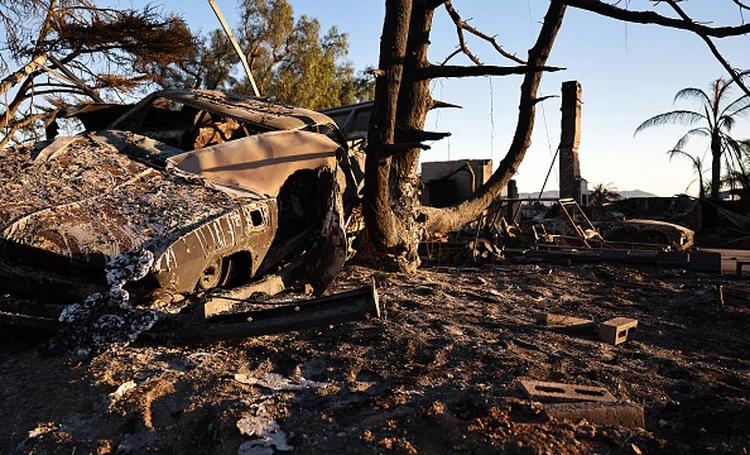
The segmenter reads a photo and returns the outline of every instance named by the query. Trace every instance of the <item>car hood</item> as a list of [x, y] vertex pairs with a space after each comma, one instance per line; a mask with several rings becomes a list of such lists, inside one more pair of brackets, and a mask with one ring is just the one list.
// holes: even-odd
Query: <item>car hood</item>
[[138, 162], [121, 153], [123, 148], [137, 149], [141, 144], [147, 154], [155, 141], [129, 133], [122, 133], [125, 140], [113, 141], [94, 135], [58, 138], [53, 143], [45, 142], [0, 150], [0, 240], [7, 256], [13, 245], [31, 247], [71, 258], [102, 265], [124, 252], [146, 246], [158, 255], [183, 234], [241, 206], [242, 201], [206, 184], [202, 179], [190, 179]]
[[629, 219], [618, 222], [620, 223], [632, 225], [637, 225], [645, 227], [647, 226], [651, 226], [658, 229], [673, 229], [679, 231], [684, 234], [695, 234], [692, 230], [683, 226], [672, 223], [667, 222], [658, 220], [642, 219]]

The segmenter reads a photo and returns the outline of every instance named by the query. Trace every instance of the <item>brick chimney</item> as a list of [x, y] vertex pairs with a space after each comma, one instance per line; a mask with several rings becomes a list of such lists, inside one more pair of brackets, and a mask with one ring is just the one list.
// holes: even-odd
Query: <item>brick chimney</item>
[[560, 198], [575, 198], [580, 204], [582, 182], [580, 171], [578, 153], [581, 131], [581, 84], [577, 81], [570, 81], [562, 83], [562, 101], [561, 140], [559, 148], [559, 160]]

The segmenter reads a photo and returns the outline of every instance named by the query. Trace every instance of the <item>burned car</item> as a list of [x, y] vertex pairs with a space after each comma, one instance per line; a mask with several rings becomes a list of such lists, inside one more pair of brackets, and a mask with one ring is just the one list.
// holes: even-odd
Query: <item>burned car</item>
[[638, 219], [628, 219], [621, 213], [606, 206], [590, 208], [591, 220], [572, 199], [560, 199], [541, 216], [534, 220], [549, 232], [568, 236], [572, 238], [579, 237], [582, 241], [590, 243], [597, 240], [630, 248], [667, 248], [677, 251], [682, 251], [692, 247], [694, 238], [694, 232], [688, 228], [675, 224], [661, 221]]
[[[342, 228], [346, 214], [357, 203], [362, 171], [334, 122], [324, 114], [254, 98], [202, 90], [171, 90], [154, 93], [121, 114], [122, 106], [115, 109], [119, 115], [106, 129], [0, 150], [0, 291], [55, 303], [79, 301], [94, 292], [106, 292], [113, 280], [113, 263], [129, 271], [127, 290], [136, 298], [152, 298], [155, 293], [172, 299], [203, 290], [245, 283], [273, 269], [293, 255], [312, 250], [321, 254], [308, 254], [308, 280], [316, 290], [323, 290], [333, 276], [325, 270], [340, 267], [346, 255], [346, 242]], [[112, 116], [113, 109], [81, 109], [89, 115], [88, 127]]]
[[694, 245], [694, 232], [690, 229], [680, 225], [663, 221], [642, 219], [628, 219], [621, 213], [605, 207], [596, 212], [592, 223], [599, 231], [606, 240], [617, 242], [630, 242], [665, 246], [676, 251], [683, 251]]

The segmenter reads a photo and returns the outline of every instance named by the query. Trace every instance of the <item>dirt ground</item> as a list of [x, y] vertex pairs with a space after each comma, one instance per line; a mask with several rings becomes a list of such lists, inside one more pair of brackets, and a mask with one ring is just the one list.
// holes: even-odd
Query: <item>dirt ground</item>
[[[158, 347], [141, 344], [109, 350], [93, 358], [78, 358], [51, 351], [44, 340], [7, 333], [0, 349], [0, 451], [9, 454], [203, 453], [207, 454], [338, 453], [356, 454], [627, 453], [747, 453], [750, 448], [750, 302], [732, 296], [736, 290], [750, 292], [750, 282], [685, 271], [605, 265], [504, 264], [477, 268], [425, 268], [412, 277], [387, 274], [359, 266], [348, 266], [335, 285], [335, 292], [362, 286], [373, 276], [380, 289], [385, 318], [325, 328], [191, 348]], [[645, 430], [560, 421], [544, 417], [541, 404], [529, 401], [518, 391], [516, 379], [524, 377], [605, 387], [620, 399], [645, 407]], [[639, 327], [633, 339], [619, 346], [538, 326], [534, 319], [537, 312], [553, 312], [601, 321], [620, 316], [639, 319]], [[725, 285], [725, 306], [718, 304], [717, 284]]]

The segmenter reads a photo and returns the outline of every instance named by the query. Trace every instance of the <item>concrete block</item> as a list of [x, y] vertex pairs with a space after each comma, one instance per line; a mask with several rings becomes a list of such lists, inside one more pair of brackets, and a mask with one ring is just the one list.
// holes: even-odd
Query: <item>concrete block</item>
[[711, 252], [698, 251], [690, 253], [690, 270], [720, 274], [722, 270], [722, 265], [721, 254], [717, 252]]
[[607, 262], [620, 263], [626, 263], [630, 254], [630, 250], [603, 250], [600, 257], [601, 260]]
[[689, 261], [690, 257], [689, 253], [685, 252], [666, 252], [662, 251], [657, 254], [657, 260], [656, 264], [660, 267], [679, 268], [687, 269], [689, 266]]
[[593, 424], [629, 427], [634, 428], [645, 428], [645, 419], [643, 407], [630, 403], [611, 403], [589, 402], [581, 402], [579, 403], [569, 403], [549, 404], [544, 406], [544, 411], [548, 416], [560, 420], [564, 419], [573, 422], [577, 422], [583, 419]]
[[536, 316], [537, 323], [549, 327], [568, 327], [575, 326], [593, 324], [592, 320], [570, 316], [548, 313], [538, 313]]
[[562, 383], [538, 381], [528, 378], [519, 378], [519, 387], [531, 400], [543, 402], [569, 402], [584, 401], [607, 402], [615, 402], [616, 398], [607, 390], [603, 388]]
[[601, 340], [614, 345], [617, 345], [627, 340], [630, 335], [637, 329], [638, 321], [634, 319], [619, 317], [604, 322], [600, 325], [599, 334]]

